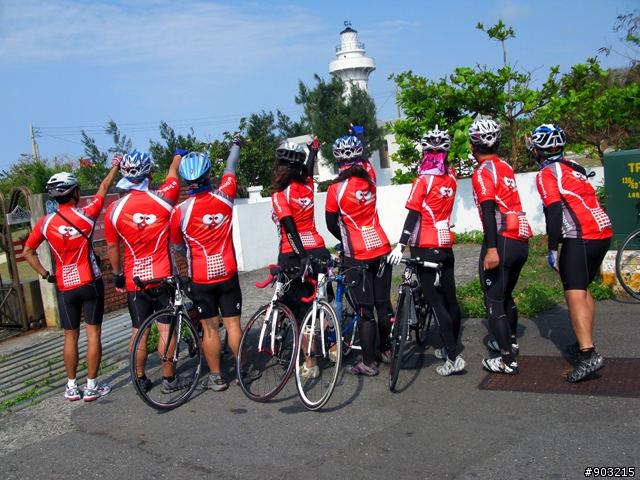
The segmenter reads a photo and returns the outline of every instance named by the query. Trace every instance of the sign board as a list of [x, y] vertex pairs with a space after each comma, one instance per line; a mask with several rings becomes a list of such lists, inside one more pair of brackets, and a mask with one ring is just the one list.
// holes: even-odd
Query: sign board
[[31, 218], [31, 212], [25, 210], [21, 207], [18, 204], [11, 213], [7, 214], [7, 225], [13, 225], [30, 222]]
[[[104, 221], [107, 208], [112, 203], [116, 201], [120, 198], [118, 193], [114, 193], [105, 195], [105, 201], [100, 215], [95, 224], [93, 235], [93, 240], [96, 241], [105, 239]], [[87, 196], [85, 197], [80, 197], [77, 207], [81, 208], [87, 205], [95, 197], [91, 196]]]

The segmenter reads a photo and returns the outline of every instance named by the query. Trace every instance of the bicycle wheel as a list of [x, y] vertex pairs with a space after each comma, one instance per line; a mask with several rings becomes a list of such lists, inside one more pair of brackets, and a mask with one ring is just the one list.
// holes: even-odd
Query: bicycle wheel
[[[306, 314], [300, 330], [299, 344], [300, 350], [296, 364], [296, 384], [300, 398], [305, 406], [311, 410], [317, 410], [323, 407], [328, 401], [335, 387], [340, 370], [342, 357], [342, 342], [338, 337], [336, 329], [338, 325], [337, 314], [327, 301], [319, 300], [314, 322], [313, 307]], [[335, 354], [330, 356], [330, 351], [335, 346]], [[306, 367], [306, 359], [314, 366]]]
[[340, 329], [342, 333], [342, 339], [343, 343], [342, 350], [342, 354], [344, 358], [348, 357], [353, 349], [360, 349], [359, 344], [356, 313], [355, 304], [352, 300], [347, 290], [344, 290], [342, 297], [342, 315], [340, 321]]
[[244, 330], [238, 350], [246, 355], [246, 366], [262, 375], [258, 378], [254, 377], [249, 381], [243, 380], [241, 373], [242, 367], [241, 363], [243, 355], [239, 355], [236, 365], [236, 372], [239, 385], [246, 396], [250, 399], [257, 402], [267, 402], [276, 396], [284, 387], [292, 374], [294, 366], [293, 358], [298, 349], [298, 326], [291, 310], [283, 304], [276, 302], [273, 307], [269, 304], [262, 307], [252, 316]]
[[616, 257], [616, 275], [620, 284], [627, 293], [634, 298], [640, 300], [640, 229], [637, 229], [626, 238], [618, 250]]
[[426, 345], [428, 338], [429, 330], [435, 315], [432, 307], [421, 298], [420, 306], [416, 308], [417, 317], [416, 336], [416, 343], [420, 346]]
[[[197, 330], [189, 317], [180, 313], [176, 314], [173, 310], [167, 309], [156, 312], [143, 322], [134, 339], [130, 355], [130, 371], [135, 390], [145, 403], [158, 410], [168, 410], [179, 406], [187, 401], [197, 385], [201, 369], [202, 352]], [[148, 379], [144, 382], [138, 378], [142, 370]], [[175, 377], [170, 383], [165, 377]]]
[[394, 391], [402, 362], [404, 347], [408, 332], [408, 324], [410, 296], [407, 293], [407, 289], [403, 287], [399, 293], [395, 321], [392, 326], [391, 339], [391, 358], [389, 376], [389, 390]]

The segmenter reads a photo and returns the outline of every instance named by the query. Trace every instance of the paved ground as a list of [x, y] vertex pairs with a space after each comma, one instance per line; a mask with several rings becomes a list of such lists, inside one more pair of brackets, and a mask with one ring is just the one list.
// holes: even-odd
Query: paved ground
[[[248, 400], [235, 385], [222, 394], [197, 390], [188, 403], [172, 412], [159, 413], [145, 406], [136, 396], [123, 367], [107, 376], [114, 389], [110, 395], [92, 404], [66, 402], [59, 394], [37, 405], [0, 419], [0, 460], [2, 478], [162, 478], [167, 477], [220, 478], [412, 478], [582, 478], [586, 467], [640, 467], [640, 403], [638, 399], [599, 396], [553, 395], [477, 390], [477, 386], [485, 376], [479, 361], [489, 354], [483, 345], [487, 338], [486, 320], [465, 319], [462, 333], [463, 355], [469, 366], [464, 374], [443, 378], [434, 373], [440, 362], [433, 357], [433, 346], [424, 351], [409, 343], [409, 362], [401, 373], [397, 393], [388, 392], [386, 366], [376, 378], [342, 376], [328, 405], [320, 412], [308, 412], [299, 401], [292, 381], [274, 401], [261, 405]], [[610, 301], [598, 303], [595, 336], [603, 357], [640, 357], [637, 333], [639, 306], [636, 302]], [[575, 341], [563, 306], [532, 320], [523, 319], [519, 328], [521, 355], [560, 356], [565, 346]], [[243, 275], [245, 309], [272, 293], [244, 287], [247, 283], [264, 277], [264, 271]], [[471, 279], [477, 269], [472, 252], [456, 257]], [[234, 365], [228, 360], [223, 367], [230, 372]]]

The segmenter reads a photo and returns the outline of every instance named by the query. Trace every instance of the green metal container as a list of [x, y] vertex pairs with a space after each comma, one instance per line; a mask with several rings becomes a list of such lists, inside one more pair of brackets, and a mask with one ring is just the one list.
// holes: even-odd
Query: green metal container
[[640, 227], [640, 149], [607, 153], [604, 156], [604, 167], [606, 202], [606, 211], [612, 222], [613, 234], [611, 248], [617, 250], [628, 234]]

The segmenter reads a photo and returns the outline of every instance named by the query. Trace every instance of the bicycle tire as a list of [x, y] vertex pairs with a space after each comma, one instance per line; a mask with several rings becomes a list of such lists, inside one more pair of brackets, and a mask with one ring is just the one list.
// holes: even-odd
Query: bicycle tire
[[[341, 367], [342, 355], [342, 341], [338, 337], [338, 324], [337, 315], [329, 303], [324, 300], [320, 300], [317, 307], [315, 328], [312, 328], [313, 320], [313, 308], [309, 309], [303, 321], [300, 331], [298, 344], [300, 348], [300, 353], [296, 362], [296, 385], [301, 400], [307, 409], [315, 411], [323, 407], [329, 400], [334, 390]], [[311, 354], [316, 361], [318, 369], [318, 376], [311, 378], [301, 376], [302, 370], [308, 350], [307, 345], [311, 345]], [[331, 360], [329, 351], [335, 346], [335, 361]]]
[[342, 312], [340, 324], [340, 329], [342, 333], [342, 341], [343, 339], [342, 352], [343, 358], [347, 358], [355, 347], [357, 348], [359, 339], [357, 336], [358, 331], [357, 326], [357, 320], [355, 321], [357, 315], [354, 308], [354, 304], [347, 290], [344, 290], [342, 297]]
[[[236, 364], [237, 381], [243, 392], [249, 399], [261, 403], [267, 402], [276, 396], [284, 387], [291, 376], [295, 365], [294, 358], [298, 350], [298, 326], [294, 315], [287, 306], [279, 302], [275, 302], [272, 307], [276, 310], [267, 317], [267, 310], [270, 304], [262, 306], [250, 319], [243, 332], [239, 347], [239, 352], [244, 352], [238, 358]], [[244, 380], [241, 374], [243, 355], [246, 355], [246, 366], [262, 375], [249, 382]], [[275, 315], [276, 320], [274, 347], [271, 351], [272, 324]], [[268, 348], [260, 347], [260, 336], [265, 324], [265, 334], [261, 344]]]
[[408, 332], [408, 304], [409, 298], [407, 294], [407, 289], [403, 287], [399, 293], [395, 321], [392, 326], [391, 341], [391, 358], [389, 376], [389, 387], [390, 391], [394, 391], [398, 378], [403, 356], [404, 347]]
[[[616, 254], [616, 274], [618, 281], [627, 294], [640, 301], [640, 229], [637, 229], [626, 237]], [[625, 250], [632, 252], [625, 256], [623, 253]]]
[[[144, 321], [135, 336], [130, 353], [130, 371], [134, 388], [142, 400], [148, 405], [158, 410], [169, 410], [177, 407], [186, 402], [196, 388], [200, 375], [203, 356], [197, 329], [189, 317], [181, 312], [177, 313], [172, 309], [166, 309], [154, 313]], [[160, 356], [171, 358], [178, 358], [175, 362], [175, 374], [186, 379], [187, 385], [179, 389], [171, 390], [164, 384], [163, 377], [165, 372], [163, 367], [170, 361]], [[163, 342], [161, 331], [168, 329], [167, 337], [176, 337], [176, 331], [180, 319], [181, 327], [176, 345], [177, 355], [172, 351], [171, 342]], [[151, 383], [139, 381], [136, 367], [139, 363], [145, 365], [144, 371], [147, 378]], [[153, 356], [154, 351], [159, 354]]]
[[418, 320], [416, 328], [416, 342], [419, 346], [423, 347], [427, 344], [430, 327], [435, 316], [434, 312], [432, 308], [429, 304], [425, 302], [427, 304], [419, 306], [420, 312], [416, 311]]

